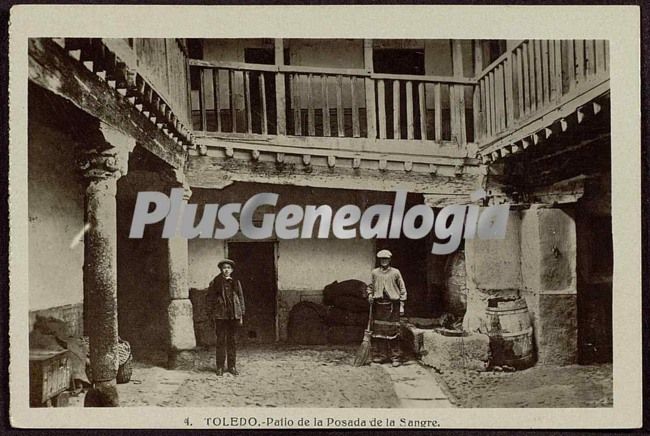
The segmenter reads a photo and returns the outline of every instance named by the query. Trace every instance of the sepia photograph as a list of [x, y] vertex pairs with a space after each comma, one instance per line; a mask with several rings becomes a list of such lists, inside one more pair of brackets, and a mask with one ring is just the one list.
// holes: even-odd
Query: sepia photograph
[[[466, 426], [447, 416], [468, 409], [490, 412], [545, 409], [598, 415], [623, 404], [615, 393], [614, 372], [628, 366], [618, 357], [614, 333], [621, 318], [640, 319], [639, 305], [632, 304], [628, 314], [614, 311], [620, 255], [612, 216], [627, 207], [616, 193], [612, 155], [638, 153], [641, 144], [613, 142], [613, 119], [612, 86], [616, 58], [608, 37], [568, 38], [566, 31], [530, 37], [458, 35], [351, 37], [348, 31], [311, 35], [242, 31], [240, 35], [169, 31], [159, 37], [127, 26], [121, 32], [24, 33], [24, 75], [9, 78], [25, 90], [20, 104], [25, 123], [9, 150], [26, 171], [12, 182], [24, 184], [20, 212], [24, 251], [10, 253], [29, 279], [12, 288], [12, 329], [12, 381], [19, 370], [28, 377], [11, 388], [27, 401], [26, 414], [62, 408], [80, 417], [101, 406], [174, 415], [175, 425], [188, 428], [428, 428]], [[630, 296], [640, 299], [640, 276], [631, 275]], [[177, 413], [178, 408], [211, 408], [211, 413]], [[554, 426], [530, 419], [508, 426]], [[304, 414], [260, 414], [255, 411], [301, 410]], [[488, 413], [484, 426], [500, 426]], [[640, 180], [631, 179], [631, 190], [640, 189]], [[16, 370], [15, 353], [23, 355]]]

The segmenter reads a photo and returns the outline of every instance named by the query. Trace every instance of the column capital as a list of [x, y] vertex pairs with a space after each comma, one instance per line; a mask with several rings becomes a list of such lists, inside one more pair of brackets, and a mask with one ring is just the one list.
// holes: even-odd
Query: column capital
[[111, 126], [100, 121], [97, 130], [99, 135], [89, 137], [89, 141], [93, 143], [93, 147], [82, 151], [78, 163], [86, 178], [92, 181], [112, 178], [116, 179], [126, 174], [128, 170], [128, 161], [129, 153], [132, 152], [136, 144], [134, 139]]
[[126, 173], [126, 164], [117, 149], [111, 148], [102, 151], [95, 149], [84, 151], [79, 160], [79, 166], [82, 171], [85, 178], [91, 181], [113, 178], [117, 179]]

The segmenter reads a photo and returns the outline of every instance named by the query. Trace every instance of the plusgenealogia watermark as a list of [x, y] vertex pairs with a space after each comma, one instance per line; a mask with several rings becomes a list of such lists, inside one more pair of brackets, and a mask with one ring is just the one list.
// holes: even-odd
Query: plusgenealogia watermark
[[205, 204], [200, 221], [196, 220], [198, 205], [189, 203], [183, 199], [183, 188], [171, 189], [170, 195], [153, 191], [139, 192], [134, 211], [129, 238], [142, 238], [146, 226], [164, 220], [162, 238], [203, 238], [228, 239], [240, 232], [247, 238], [256, 240], [270, 238], [273, 234], [280, 239], [309, 239], [314, 237], [314, 231], [318, 222], [316, 237], [320, 239], [330, 238], [330, 234], [339, 239], [352, 239], [358, 236], [364, 239], [381, 238], [397, 239], [403, 236], [410, 239], [421, 239], [433, 231], [436, 238], [431, 250], [433, 254], [442, 255], [451, 253], [459, 247], [461, 239], [504, 239], [509, 215], [509, 203], [480, 208], [476, 205], [448, 205], [441, 209], [436, 216], [433, 209], [425, 204], [415, 205], [406, 210], [406, 191], [397, 191], [393, 205], [381, 204], [372, 205], [363, 211], [356, 205], [345, 205], [334, 211], [329, 205], [286, 205], [276, 213], [264, 213], [260, 223], [254, 221], [258, 208], [278, 205], [279, 193], [259, 193], [249, 198], [245, 203]]

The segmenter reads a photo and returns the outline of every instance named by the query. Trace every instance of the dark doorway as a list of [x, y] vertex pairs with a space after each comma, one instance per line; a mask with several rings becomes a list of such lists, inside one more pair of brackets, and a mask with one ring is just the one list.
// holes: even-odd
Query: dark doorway
[[[425, 245], [425, 238], [414, 240], [404, 238], [400, 239], [376, 239], [376, 250], [388, 249], [393, 255], [391, 265], [400, 270], [405, 283], [407, 294], [407, 301], [405, 305], [405, 316], [426, 317], [432, 315], [427, 311], [431, 304], [427, 301], [428, 295], [426, 276], [426, 266], [427, 248]], [[374, 266], [379, 266], [378, 263]]]
[[277, 285], [275, 263], [275, 248], [273, 242], [229, 242], [228, 247], [228, 256], [237, 263], [234, 274], [242, 285], [246, 309], [243, 326], [240, 330], [240, 335], [239, 339], [243, 342], [271, 343], [276, 341], [276, 307]]
[[[407, 294], [407, 301], [405, 305], [405, 315], [413, 317], [431, 317], [433, 305], [431, 301], [432, 297], [427, 284], [427, 262], [428, 254], [431, 248], [428, 238], [410, 239], [402, 236], [398, 239], [376, 239], [376, 251], [387, 249], [392, 253], [391, 265], [400, 270], [406, 286]], [[406, 202], [406, 210], [415, 205], [424, 204], [424, 199], [422, 195], [409, 193]], [[416, 220], [416, 225], [420, 225], [420, 220]], [[379, 266], [377, 261], [375, 266]]]
[[[373, 54], [373, 68], [376, 73], [407, 75], [425, 75], [424, 49], [374, 49]], [[407, 135], [406, 108], [406, 81], [399, 81], [400, 91], [400, 99], [399, 103], [400, 113], [400, 137], [404, 139]], [[416, 139], [423, 139], [420, 137], [419, 110], [419, 97], [416, 83], [413, 94], [414, 118]], [[386, 81], [385, 104], [387, 108], [393, 108], [393, 102], [392, 81]], [[393, 110], [386, 110], [387, 135], [389, 138], [394, 139], [393, 124]]]

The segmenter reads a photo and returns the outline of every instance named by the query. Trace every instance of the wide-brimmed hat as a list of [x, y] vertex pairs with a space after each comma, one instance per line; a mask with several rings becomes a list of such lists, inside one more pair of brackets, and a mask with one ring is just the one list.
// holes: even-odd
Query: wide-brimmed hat
[[234, 268], [235, 266], [235, 262], [232, 260], [228, 259], [224, 259], [218, 262], [218, 266], [221, 270], [223, 265], [227, 264]]

